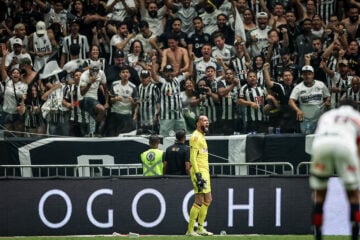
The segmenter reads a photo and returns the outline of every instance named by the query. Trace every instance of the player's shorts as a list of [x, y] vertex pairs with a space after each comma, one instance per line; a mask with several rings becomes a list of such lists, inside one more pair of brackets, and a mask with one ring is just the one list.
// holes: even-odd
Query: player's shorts
[[320, 138], [319, 138], [314, 141], [312, 153], [312, 162], [310, 168], [310, 187], [315, 190], [323, 190], [327, 188], [328, 178], [332, 176], [336, 172], [339, 177], [341, 178], [346, 190], [354, 190], [359, 188], [359, 180], [360, 176], [359, 171], [359, 165], [356, 145], [343, 140], [337, 136], [325, 136]]
[[192, 171], [190, 171], [190, 175], [192, 183], [194, 188], [194, 192], [195, 194], [198, 193], [210, 193], [211, 191], [210, 173], [207, 171], [202, 171], [200, 170], [201, 175], [202, 173], [202, 178], [206, 181], [205, 188], [200, 192], [198, 190], [196, 183], [196, 176], [194, 172]]

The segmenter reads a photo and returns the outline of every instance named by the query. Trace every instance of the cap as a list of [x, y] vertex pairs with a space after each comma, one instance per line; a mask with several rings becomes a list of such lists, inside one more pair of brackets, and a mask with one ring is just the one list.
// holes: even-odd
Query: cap
[[123, 52], [124, 51], [118, 50], [115, 51], [113, 56], [115, 57], [113, 58], [124, 58], [125, 56]]
[[45, 34], [46, 32], [46, 27], [44, 22], [42, 21], [38, 21], [36, 25], [36, 33], [39, 34]]
[[263, 18], [261, 17], [265, 18], [268, 18], [268, 14], [265, 12], [259, 12], [256, 14], [256, 18]]
[[171, 72], [175, 70], [173, 69], [172, 65], [169, 64], [165, 66], [163, 71], [166, 72], [172, 71]]
[[80, 25], [80, 19], [78, 18], [74, 18], [70, 23], [69, 25], [72, 26], [70, 25], [76, 24]]
[[19, 38], [15, 38], [12, 44], [13, 47], [15, 44], [22, 46], [23, 44], [22, 40]]
[[347, 65], [349, 65], [348, 60], [344, 59], [343, 59], [341, 60], [340, 60], [338, 64], [341, 65], [349, 66]]
[[307, 71], [314, 72], [314, 68], [313, 67], [309, 65], [306, 65], [302, 67], [302, 72]]
[[150, 76], [150, 72], [147, 70], [141, 70], [140, 74], [140, 78], [141, 77], [145, 78]]
[[91, 61], [90, 66], [89, 64], [89, 69], [100, 69], [100, 63], [96, 61]]

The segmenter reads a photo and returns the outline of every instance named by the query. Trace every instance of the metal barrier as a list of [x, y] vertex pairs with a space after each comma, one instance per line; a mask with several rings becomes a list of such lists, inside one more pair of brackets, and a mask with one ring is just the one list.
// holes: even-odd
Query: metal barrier
[[[0, 177], [91, 177], [122, 176], [142, 176], [142, 164], [98, 164], [64, 165], [0, 165]], [[294, 168], [292, 164], [288, 162], [260, 162], [258, 163], [210, 163], [210, 173], [213, 175], [227, 175], [231, 176], [240, 175], [294, 175]]]
[[301, 162], [297, 165], [296, 170], [296, 174], [299, 175], [309, 175], [310, 171], [310, 166], [311, 162]]

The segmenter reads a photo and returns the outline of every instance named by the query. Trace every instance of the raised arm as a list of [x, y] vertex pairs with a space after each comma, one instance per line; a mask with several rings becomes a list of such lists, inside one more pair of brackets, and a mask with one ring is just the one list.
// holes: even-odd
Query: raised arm
[[6, 81], [4, 80], [8, 78], [8, 76], [7, 71], [5, 65], [6, 57], [8, 53], [8, 51], [5, 44], [3, 42], [1, 45], [2, 56], [1, 67], [1, 73], [2, 81]]

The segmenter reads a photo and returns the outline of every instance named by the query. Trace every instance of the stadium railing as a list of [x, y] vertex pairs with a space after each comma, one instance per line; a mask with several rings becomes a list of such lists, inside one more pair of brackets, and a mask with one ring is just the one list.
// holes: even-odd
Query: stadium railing
[[[0, 177], [102, 177], [131, 176], [142, 176], [142, 164], [96, 164], [82, 165], [76, 164], [78, 165], [0, 165]], [[295, 174], [293, 165], [288, 162], [257, 162], [255, 163], [210, 163], [210, 173], [213, 175], [220, 175], [237, 176], [241, 175], [245, 176], [252, 175], [293, 175]]]

